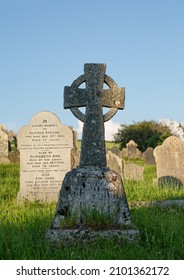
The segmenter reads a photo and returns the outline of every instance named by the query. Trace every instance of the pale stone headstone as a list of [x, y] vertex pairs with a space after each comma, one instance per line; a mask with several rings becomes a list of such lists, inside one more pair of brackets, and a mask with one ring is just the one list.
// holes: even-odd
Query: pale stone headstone
[[[123, 183], [120, 175], [107, 167], [104, 132], [104, 122], [109, 120], [118, 110], [124, 108], [124, 88], [118, 88], [115, 82], [110, 77], [105, 74], [106, 64], [84, 64], [84, 71], [85, 73], [75, 80], [70, 87], [65, 87], [64, 94], [64, 108], [70, 108], [73, 114], [79, 119], [84, 122], [82, 139], [80, 163], [79, 167], [67, 173], [65, 177], [61, 188], [60, 195], [52, 225], [53, 232], [49, 232], [52, 236], [56, 235], [58, 230], [64, 234], [69, 234], [74, 235], [74, 231], [64, 231], [60, 226], [60, 222], [65, 219], [68, 213], [71, 215], [77, 215], [77, 219], [76, 223], [79, 228], [85, 223], [84, 208], [89, 213], [95, 209], [98, 212], [105, 214], [113, 218], [113, 225], [131, 225], [131, 221]], [[109, 111], [103, 115], [102, 107], [110, 107]], [[77, 108], [86, 106], [86, 113], [84, 114]], [[110, 88], [105, 91], [103, 88], [105, 82]], [[85, 89], [79, 87], [84, 81], [86, 85]], [[121, 236], [122, 229], [118, 232]], [[88, 235], [89, 231], [85, 233]]]
[[123, 160], [121, 158], [112, 152], [110, 151], [108, 151], [106, 155], [107, 161], [107, 165], [110, 169], [115, 171], [121, 175], [122, 177], [123, 175], [124, 170], [123, 165], [124, 167]]
[[136, 149], [136, 154], [135, 158], [142, 158], [142, 153], [137, 147]]
[[9, 159], [11, 163], [15, 163], [20, 164], [20, 153], [18, 149], [16, 148], [13, 149], [13, 150], [9, 152], [8, 159]]
[[17, 148], [17, 138], [16, 134], [13, 130], [9, 130], [11, 131], [8, 131], [8, 138], [9, 148], [9, 152], [10, 152]]
[[127, 149], [125, 148], [123, 148], [120, 153], [120, 157], [122, 158], [126, 158], [127, 156]]
[[65, 175], [71, 168], [71, 150], [73, 147], [73, 133], [70, 127], [64, 126], [56, 115], [50, 112], [40, 112], [32, 117], [30, 124], [23, 127], [19, 130], [17, 138], [18, 140], [18, 148], [20, 152], [20, 191], [18, 194], [18, 201], [24, 199], [32, 201], [37, 201], [46, 202], [55, 201], [58, 199], [60, 187]]
[[184, 142], [178, 138], [174, 136], [169, 136], [171, 137], [166, 138], [162, 145], [157, 146], [154, 150], [154, 154], [156, 162], [157, 174], [158, 184], [162, 186], [166, 184], [171, 185], [182, 186], [184, 182]]
[[139, 158], [141, 157], [141, 153], [137, 147], [137, 144], [132, 140], [130, 140], [126, 145], [127, 153], [127, 157], [130, 158]]
[[2, 157], [6, 157], [7, 159], [8, 155], [8, 136], [6, 127], [4, 125], [0, 125], [0, 158]]
[[8, 158], [4, 157], [0, 157], [0, 164], [9, 164], [10, 162], [10, 160]]
[[124, 166], [124, 179], [127, 180], [125, 179], [132, 180], [143, 180], [144, 178], [144, 167], [134, 163], [126, 163]]
[[115, 154], [118, 156], [120, 156], [120, 152], [121, 152], [119, 148], [117, 146], [113, 146], [110, 150]]
[[143, 153], [142, 156], [144, 159], [146, 164], [149, 165], [153, 165], [157, 164], [155, 162], [155, 158], [153, 154], [154, 149], [152, 147], [148, 147]]

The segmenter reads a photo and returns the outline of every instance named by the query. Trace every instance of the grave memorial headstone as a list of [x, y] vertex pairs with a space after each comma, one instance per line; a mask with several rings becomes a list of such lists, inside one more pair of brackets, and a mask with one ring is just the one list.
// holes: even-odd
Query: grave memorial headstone
[[154, 157], [155, 155], [157, 173], [158, 185], [161, 186], [167, 185], [180, 187], [183, 186], [184, 180], [184, 142], [178, 138], [174, 136], [169, 136], [171, 137], [166, 138], [162, 145], [157, 146], [154, 150]]
[[124, 179], [139, 181], [137, 180], [143, 180], [144, 178], [144, 167], [134, 163], [126, 163], [124, 166]]
[[157, 164], [155, 162], [155, 158], [153, 154], [154, 149], [152, 147], [148, 147], [143, 153], [142, 156], [145, 160], [145, 163], [148, 165], [153, 165]]
[[[62, 221], [69, 215], [76, 217], [76, 224], [77, 228], [76, 235], [83, 232], [85, 236], [89, 234], [88, 230], [83, 231], [82, 229], [86, 222], [84, 212], [92, 213], [94, 210], [100, 213], [104, 214], [113, 219], [113, 225], [119, 226], [126, 225], [131, 225], [131, 221], [125, 193], [121, 177], [117, 172], [111, 170], [107, 167], [104, 134], [104, 122], [110, 119], [118, 110], [124, 108], [124, 88], [118, 88], [116, 84], [110, 77], [105, 74], [106, 68], [106, 64], [84, 64], [84, 74], [75, 80], [70, 87], [65, 87], [64, 92], [64, 108], [70, 108], [73, 114], [84, 123], [81, 148], [80, 166], [67, 173], [65, 177], [61, 188], [60, 195], [52, 225], [49, 233], [52, 238], [57, 238], [59, 236], [62, 238], [75, 235], [75, 229], [69, 230], [64, 230], [61, 225]], [[103, 115], [102, 107], [109, 107], [110, 109], [107, 113]], [[86, 112], [84, 115], [78, 107], [86, 106]], [[84, 81], [86, 85], [86, 89], [78, 88]], [[110, 89], [103, 89], [104, 82]], [[119, 235], [124, 234], [123, 230], [119, 231]], [[115, 232], [111, 231], [111, 234]]]
[[141, 158], [142, 154], [140, 150], [137, 148], [137, 144], [132, 140], [130, 140], [126, 145], [127, 157], [130, 158]]
[[40, 112], [32, 117], [30, 124], [23, 127], [19, 130], [17, 138], [18, 140], [18, 148], [20, 152], [20, 191], [18, 194], [18, 201], [25, 199], [31, 201], [39, 201], [44, 202], [57, 201], [61, 184], [65, 175], [71, 168], [71, 150], [73, 147], [73, 133], [70, 127], [62, 125], [60, 121], [56, 115], [50, 112]]
[[123, 148], [120, 153], [120, 157], [122, 158], [126, 158], [127, 156], [127, 149], [125, 148]]
[[113, 146], [110, 150], [111, 150], [111, 152], [115, 154], [119, 157], [120, 156], [120, 152], [121, 152], [119, 148], [117, 146]]
[[111, 169], [109, 170], [113, 170], [120, 174], [120, 176], [124, 177], [123, 176], [124, 170], [124, 166], [122, 158], [121, 158], [111, 151], [109, 150], [106, 155], [107, 161], [107, 166]]
[[17, 148], [17, 137], [15, 132], [11, 130], [11, 131], [8, 132], [8, 138], [9, 148], [9, 152], [10, 152]]
[[8, 158], [8, 136], [6, 127], [4, 125], [0, 125], [0, 158]]

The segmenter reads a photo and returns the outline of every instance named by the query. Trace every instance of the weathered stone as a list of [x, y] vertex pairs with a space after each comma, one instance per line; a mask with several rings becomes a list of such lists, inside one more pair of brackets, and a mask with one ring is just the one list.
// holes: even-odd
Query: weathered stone
[[10, 160], [8, 158], [4, 157], [0, 157], [0, 164], [9, 164], [10, 162]]
[[143, 176], [144, 171], [144, 167], [136, 164], [134, 163], [126, 163], [124, 166], [124, 178], [130, 180], [143, 180], [144, 178], [144, 174]]
[[78, 149], [73, 148], [71, 152], [71, 169], [73, 169], [79, 166], [80, 160], [80, 153]]
[[8, 136], [6, 127], [2, 125], [0, 125], [0, 157], [6, 157], [7, 159], [8, 155]]
[[9, 152], [10, 152], [17, 148], [17, 137], [15, 132], [11, 130], [11, 131], [8, 132], [8, 148]]
[[141, 157], [141, 152], [138, 150], [137, 145], [133, 140], [131, 140], [126, 144], [127, 152], [127, 157], [130, 158], [137, 158]]
[[20, 191], [18, 195], [18, 201], [24, 199], [32, 201], [37, 201], [46, 202], [58, 200], [58, 197], [61, 184], [65, 175], [71, 168], [71, 150], [73, 147], [73, 135], [72, 131], [69, 127], [62, 125], [60, 121], [56, 115], [50, 112], [40, 112], [33, 116], [29, 125], [22, 127], [18, 133], [18, 148], [20, 152]]
[[143, 151], [142, 157], [145, 159], [145, 163], [148, 165], [153, 165], [157, 164], [155, 162], [155, 158], [153, 154], [153, 150], [155, 150], [151, 147], [148, 147], [145, 151], [144, 153]]
[[181, 187], [181, 186], [184, 182], [184, 142], [178, 138], [174, 136], [170, 136], [164, 141], [162, 145], [157, 146], [154, 150], [154, 154], [156, 162], [157, 174], [158, 183], [160, 186], [167, 185], [176, 186]]
[[125, 148], [123, 148], [120, 153], [120, 157], [122, 158], [126, 158], [127, 156], [127, 149]]
[[61, 242], [61, 241], [66, 243], [71, 241], [76, 243], [76, 241], [81, 240], [85, 242], [93, 241], [97, 238], [104, 238], [106, 239], [115, 237], [122, 240], [123, 241], [127, 242], [131, 242], [139, 238], [139, 234], [138, 230], [134, 229], [112, 229], [102, 230], [86, 229], [81, 228], [77, 229], [69, 229], [55, 230], [51, 229], [48, 231], [46, 235], [48, 239], [53, 242]]
[[137, 147], [136, 150], [136, 156], [134, 157], [138, 158], [142, 158], [142, 153]]
[[120, 174], [122, 177], [124, 172], [124, 167], [123, 160], [115, 154], [110, 151], [108, 151], [106, 155], [107, 161], [107, 166], [111, 169], [109, 170], [113, 170]]
[[0, 130], [7, 134], [8, 132], [6, 126], [2, 124], [0, 124]]
[[129, 203], [130, 209], [133, 208], [133, 209], [137, 208], [146, 207], [159, 207], [163, 208], [178, 207], [184, 208], [184, 200], [182, 199], [175, 199], [177, 200], [172, 199], [172, 200], [149, 201], [133, 201]]
[[[70, 108], [77, 118], [84, 122], [82, 139], [80, 163], [79, 166], [66, 174], [62, 185], [56, 210], [52, 225], [52, 229], [61, 230], [62, 221], [69, 216], [76, 217], [76, 226], [80, 227], [86, 224], [86, 218], [85, 213], [92, 214], [94, 210], [98, 213], [104, 215], [113, 220], [113, 226], [132, 225], [125, 193], [123, 183], [120, 175], [107, 167], [106, 159], [104, 133], [104, 121], [108, 120], [117, 112], [118, 108], [123, 110], [124, 104], [124, 89], [119, 89], [113, 80], [105, 74], [106, 65], [102, 64], [85, 64], [84, 69], [85, 74], [76, 79], [70, 87], [65, 87], [64, 96], [64, 108]], [[84, 114], [77, 108], [82, 106], [86, 106], [86, 113]], [[104, 116], [102, 106], [111, 108]], [[103, 90], [103, 82], [109, 86], [110, 90]], [[86, 89], [77, 88], [86, 81]]]
[[120, 152], [121, 152], [119, 148], [117, 146], [113, 146], [110, 150], [112, 150], [110, 151], [119, 157], [120, 156]]
[[52, 228], [59, 228], [60, 223], [69, 213], [74, 216], [77, 215], [77, 224], [82, 224], [84, 221], [83, 215], [83, 211], [92, 212], [95, 208], [99, 213], [103, 213], [110, 217], [114, 217], [114, 224], [117, 225], [131, 224], [129, 211], [121, 177], [119, 174], [114, 171], [109, 170], [104, 172], [101, 168], [95, 167], [80, 167], [67, 173], [63, 182], [58, 203], [56, 210], [55, 216], [53, 221]]
[[14, 138], [16, 138], [16, 134], [13, 130], [9, 130], [11, 131], [8, 131], [8, 139], [10, 142], [14, 141]]
[[[64, 108], [70, 108], [74, 115], [83, 122], [84, 122], [82, 139], [81, 150], [80, 166], [97, 166], [102, 167], [106, 166], [106, 154], [105, 150], [104, 127], [104, 121], [108, 120], [116, 113], [118, 109], [124, 109], [124, 88], [118, 88], [115, 82], [109, 77], [105, 75], [106, 65], [104, 64], [84, 64], [84, 70], [85, 74], [81, 76], [74, 81], [70, 87], [66, 86], [64, 92]], [[110, 111], [103, 116], [102, 106], [110, 108]], [[84, 115], [77, 107], [83, 107], [86, 106], [86, 114]], [[108, 90], [103, 90], [103, 86], [104, 82], [111, 88]], [[84, 82], [86, 83], [86, 89], [77, 88]]]
[[13, 149], [10, 153], [9, 151], [8, 159], [9, 159], [11, 163], [18, 163], [19, 165], [20, 161], [20, 153], [18, 149]]

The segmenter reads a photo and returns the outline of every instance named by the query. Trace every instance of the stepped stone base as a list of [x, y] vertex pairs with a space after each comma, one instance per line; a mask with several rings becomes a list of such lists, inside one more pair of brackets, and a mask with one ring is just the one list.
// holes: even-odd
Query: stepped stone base
[[111, 238], [115, 237], [124, 241], [128, 242], [132, 242], [138, 239], [140, 235], [139, 236], [139, 231], [135, 229], [125, 229], [121, 230], [121, 229], [117, 230], [113, 229], [94, 231], [96, 230], [80, 229], [55, 229], [51, 229], [47, 231], [46, 236], [51, 242], [61, 243], [66, 242], [81, 240], [84, 241], [90, 241], [94, 240], [98, 238]]
[[113, 219], [113, 225], [131, 225], [131, 222], [128, 205], [126, 197], [122, 180], [119, 174], [112, 170], [95, 167], [79, 167], [74, 169], [66, 174], [63, 182], [55, 214], [52, 225], [52, 228], [60, 228], [60, 222], [68, 216], [77, 216], [76, 226], [84, 223], [84, 219], [83, 212], [87, 213], [91, 213], [94, 211], [106, 215], [109, 219]]
[[[89, 166], [87, 167], [78, 167], [74, 169], [66, 174], [62, 185], [59, 198], [51, 228], [47, 233], [48, 238], [55, 241], [62, 240], [60, 241], [81, 239], [88, 240], [94, 239], [98, 237], [113, 237], [124, 238], [128, 240], [134, 240], [139, 235], [139, 231], [132, 225], [127, 201], [122, 180], [120, 175], [114, 171], [107, 168], [102, 168]], [[95, 227], [91, 226], [90, 223], [89, 217], [98, 224], [99, 220], [100, 227]], [[67, 217], [72, 221], [72, 226], [67, 226]], [[111, 221], [106, 228], [106, 221]]]

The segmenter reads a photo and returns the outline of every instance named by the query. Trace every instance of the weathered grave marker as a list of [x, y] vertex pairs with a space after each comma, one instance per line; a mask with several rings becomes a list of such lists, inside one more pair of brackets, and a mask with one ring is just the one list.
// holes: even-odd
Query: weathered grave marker
[[142, 156], [145, 160], [145, 163], [148, 165], [153, 165], [157, 164], [155, 162], [155, 158], [153, 154], [154, 149], [152, 147], [148, 147], [143, 153]]
[[144, 178], [143, 174], [144, 172], [144, 167], [134, 163], [126, 163], [124, 166], [124, 178], [130, 180], [135, 180], [135, 181], [139, 180], [143, 180]]
[[73, 135], [72, 131], [69, 127], [62, 125], [60, 121], [56, 115], [50, 112], [39, 112], [31, 118], [30, 124], [21, 128], [18, 133], [18, 148], [20, 152], [20, 191], [18, 194], [18, 201], [24, 199], [32, 201], [40, 201], [44, 202], [57, 201], [61, 183], [65, 175], [71, 168], [71, 150], [73, 147]]
[[123, 177], [124, 170], [124, 166], [122, 158], [121, 158], [114, 153], [110, 150], [109, 150], [106, 155], [107, 161], [107, 166], [111, 169], [109, 170], [113, 170], [115, 171], [121, 175]]
[[137, 144], [133, 141], [135, 140], [130, 140], [126, 145], [127, 157], [130, 158], [141, 158], [142, 154], [141, 151], [137, 148]]
[[[74, 217], [77, 216], [76, 225], [81, 229], [86, 222], [85, 212], [92, 214], [93, 210], [112, 218], [114, 226], [131, 225], [131, 221], [127, 202], [121, 177], [117, 172], [108, 169], [106, 159], [104, 132], [104, 122], [110, 119], [118, 110], [124, 108], [124, 88], [118, 88], [115, 82], [105, 74], [106, 64], [84, 64], [84, 70], [85, 74], [76, 79], [70, 87], [65, 87], [64, 94], [64, 107], [69, 108], [77, 118], [84, 122], [81, 150], [80, 165], [76, 168], [66, 174], [61, 188], [60, 195], [52, 225], [52, 230], [49, 232], [50, 236], [57, 238], [57, 235], [64, 237], [71, 235], [72, 237], [76, 234], [74, 230], [66, 230], [62, 229], [61, 223], [69, 214]], [[102, 106], [111, 108], [104, 116]], [[84, 114], [77, 108], [86, 106], [86, 113]], [[86, 89], [78, 88], [84, 81], [86, 84]], [[105, 82], [110, 88], [105, 91], [103, 88]], [[115, 234], [123, 235], [123, 231], [115, 232]], [[90, 234], [86, 230], [85, 234]], [[76, 231], [79, 233], [79, 229]]]
[[178, 138], [174, 136], [169, 136], [171, 137], [166, 138], [162, 145], [157, 146], [154, 150], [154, 154], [156, 162], [157, 174], [158, 184], [161, 186], [168, 185], [181, 187], [183, 185], [184, 181], [184, 142]]
[[0, 158], [8, 158], [8, 136], [6, 127], [4, 125], [0, 125]]
[[110, 149], [111, 151], [111, 152], [115, 154], [119, 157], [120, 157], [120, 153], [121, 153], [120, 149], [116, 146], [114, 146]]

